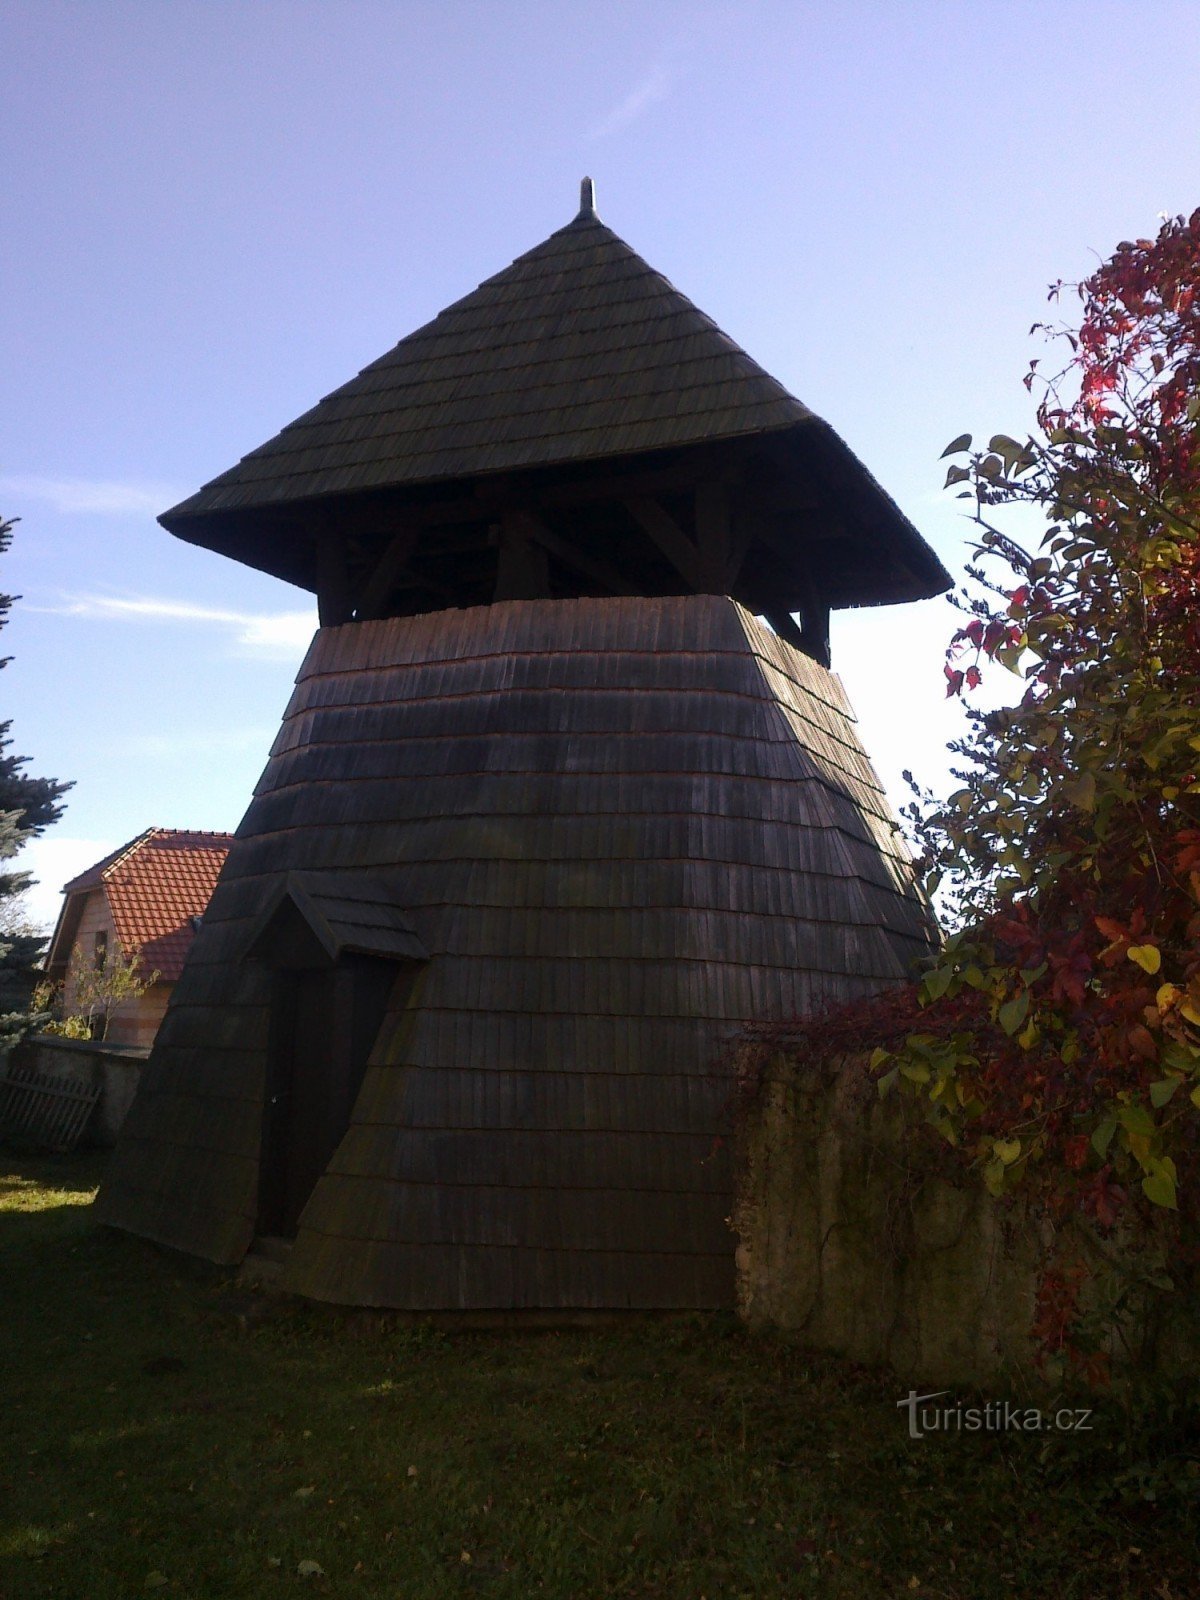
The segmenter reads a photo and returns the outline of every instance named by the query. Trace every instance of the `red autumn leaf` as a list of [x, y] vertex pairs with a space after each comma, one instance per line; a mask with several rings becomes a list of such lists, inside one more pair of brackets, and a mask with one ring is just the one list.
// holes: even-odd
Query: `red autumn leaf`
[[1126, 1037], [1131, 1051], [1136, 1055], [1146, 1060], [1153, 1061], [1157, 1060], [1158, 1052], [1156, 1043], [1152, 1035], [1144, 1025], [1140, 1023], [1129, 1029]]

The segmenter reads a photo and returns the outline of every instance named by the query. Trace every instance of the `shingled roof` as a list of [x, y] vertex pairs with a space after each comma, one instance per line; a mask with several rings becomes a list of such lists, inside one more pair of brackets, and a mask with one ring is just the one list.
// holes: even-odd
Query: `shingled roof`
[[841, 509], [857, 519], [891, 571], [883, 593], [868, 578], [845, 604], [919, 598], [942, 591], [951, 581], [919, 534], [832, 429], [758, 365], [708, 317], [599, 219], [585, 179], [584, 204], [575, 219], [439, 315], [159, 520], [172, 533], [307, 584], [290, 550], [265, 555], [246, 513], [294, 511], [303, 522], [312, 503], [342, 506], [349, 497], [407, 492], [486, 476], [568, 468], [755, 438], [772, 438], [788, 448], [789, 473], [821, 483]]
[[167, 527], [204, 512], [337, 493], [602, 458], [815, 423], [816, 418], [590, 210], [582, 210], [573, 221], [396, 345], [392, 350], [161, 519]]
[[144, 972], [157, 971], [161, 980], [173, 982], [178, 978], [195, 932], [192, 919], [205, 911], [232, 841], [231, 834], [167, 829], [151, 827], [64, 885], [64, 902], [45, 965], [50, 976], [62, 976], [66, 971], [87, 892], [98, 887], [104, 890], [118, 940], [125, 955], [138, 952]]

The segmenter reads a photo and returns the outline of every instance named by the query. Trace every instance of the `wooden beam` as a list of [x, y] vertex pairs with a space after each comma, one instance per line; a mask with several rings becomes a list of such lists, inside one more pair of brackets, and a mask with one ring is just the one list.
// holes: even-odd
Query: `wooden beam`
[[586, 554], [557, 534], [531, 512], [515, 513], [522, 518], [529, 537], [537, 542], [561, 563], [587, 578], [607, 594], [631, 596], [639, 594], [637, 587], [624, 578], [610, 563]]
[[731, 595], [738, 580], [747, 555], [755, 536], [755, 519], [739, 509], [733, 516], [728, 558], [723, 576], [722, 593]]
[[731, 515], [729, 486], [724, 482], [710, 481], [697, 485], [694, 498], [696, 535], [703, 592], [724, 593], [731, 552]]
[[811, 580], [802, 580], [801, 592], [800, 621], [802, 641], [801, 648], [823, 666], [829, 669], [831, 662], [829, 632], [830, 606]]
[[[814, 530], [810, 524], [805, 526], [801, 539], [790, 538], [777, 517], [751, 514], [748, 519], [754, 536], [785, 563], [789, 571], [788, 596], [799, 603], [794, 607], [800, 616], [799, 637], [790, 640], [825, 667], [830, 667], [829, 622], [830, 607], [820, 581], [815, 545], [825, 537], [836, 555], [836, 541], [844, 526], [831, 519], [821, 519]], [[775, 626], [772, 614], [764, 612]]]
[[520, 512], [507, 512], [501, 517], [495, 594], [494, 601], [543, 599], [549, 597], [549, 576], [546, 550], [531, 539], [526, 515]]
[[355, 613], [357, 620], [376, 620], [386, 615], [388, 600], [403, 574], [418, 541], [418, 529], [406, 526], [395, 534], [381, 555], [360, 591]]
[[699, 551], [666, 510], [656, 500], [649, 498], [634, 498], [624, 503], [637, 522], [695, 592], [707, 592]]
[[353, 598], [348, 568], [345, 540], [330, 519], [324, 518], [316, 536], [315, 563], [317, 581], [318, 617], [320, 626], [338, 626], [353, 619]]
[[797, 649], [804, 650], [802, 631], [789, 612], [772, 609], [763, 613], [776, 634]]
[[814, 601], [801, 610], [799, 626], [790, 613], [781, 609], [771, 609], [763, 613], [774, 630], [780, 637], [828, 669], [830, 665], [829, 630], [829, 608]]

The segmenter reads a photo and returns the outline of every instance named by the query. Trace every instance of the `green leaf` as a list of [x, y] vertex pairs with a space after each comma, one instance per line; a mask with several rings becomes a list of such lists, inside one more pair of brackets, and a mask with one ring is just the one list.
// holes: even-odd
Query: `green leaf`
[[1024, 447], [1009, 436], [1001, 434], [995, 434], [989, 442], [988, 449], [998, 453], [1010, 464], [1020, 458], [1024, 453]]
[[1092, 1147], [1103, 1160], [1106, 1156], [1117, 1126], [1115, 1119], [1110, 1118], [1100, 1123], [1093, 1132], [1091, 1138]]
[[999, 1007], [997, 1018], [1005, 1033], [1011, 1036], [1017, 1033], [1027, 1017], [1029, 1009], [1029, 996], [1027, 991], [1022, 991]]
[[1166, 1209], [1177, 1210], [1176, 1179], [1173, 1164], [1165, 1159], [1160, 1163], [1156, 1163], [1156, 1169], [1142, 1179], [1142, 1191], [1152, 1203]]
[[1147, 1109], [1140, 1105], [1122, 1106], [1117, 1115], [1117, 1120], [1129, 1133], [1135, 1136], [1148, 1139], [1154, 1136], [1157, 1130], [1153, 1119]]
[[969, 433], [963, 433], [957, 437], [943, 450], [941, 459], [953, 454], [960, 453], [970, 448], [973, 436]]
[[899, 1068], [895, 1067], [879, 1078], [877, 1087], [880, 1099], [885, 1098], [894, 1088], [898, 1080]]
[[993, 1159], [986, 1163], [983, 1170], [984, 1183], [990, 1193], [994, 1196], [999, 1196], [1004, 1190], [1007, 1170], [1003, 1162], [998, 1159]]
[[946, 966], [942, 966], [925, 973], [922, 979], [922, 987], [929, 999], [936, 1000], [942, 997], [946, 992], [955, 976], [953, 968]]
[[1166, 1068], [1187, 1075], [1192, 1075], [1200, 1065], [1200, 1050], [1180, 1040], [1169, 1039], [1164, 1041], [1160, 1051], [1160, 1059]]
[[887, 1061], [891, 1059], [891, 1052], [880, 1047], [874, 1050], [869, 1060], [869, 1069], [874, 1072]]
[[1170, 1101], [1179, 1087], [1181, 1079], [1175, 1078], [1169, 1078], [1151, 1084], [1149, 1090], [1152, 1105], [1157, 1109], [1162, 1107]]
[[1090, 812], [1094, 810], [1096, 793], [1096, 782], [1092, 771], [1083, 771], [1077, 778], [1064, 782], [1061, 786], [1061, 792], [1070, 803], [1086, 811]]

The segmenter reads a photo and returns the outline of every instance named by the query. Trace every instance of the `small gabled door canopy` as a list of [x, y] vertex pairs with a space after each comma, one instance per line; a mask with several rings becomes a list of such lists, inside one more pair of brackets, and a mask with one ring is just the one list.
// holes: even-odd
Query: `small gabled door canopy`
[[292, 871], [281, 880], [251, 932], [245, 951], [246, 957], [275, 967], [318, 968], [334, 965], [345, 955], [365, 955], [393, 961], [427, 962], [430, 955], [395, 903], [394, 893], [385, 880], [374, 875], [347, 871]]

